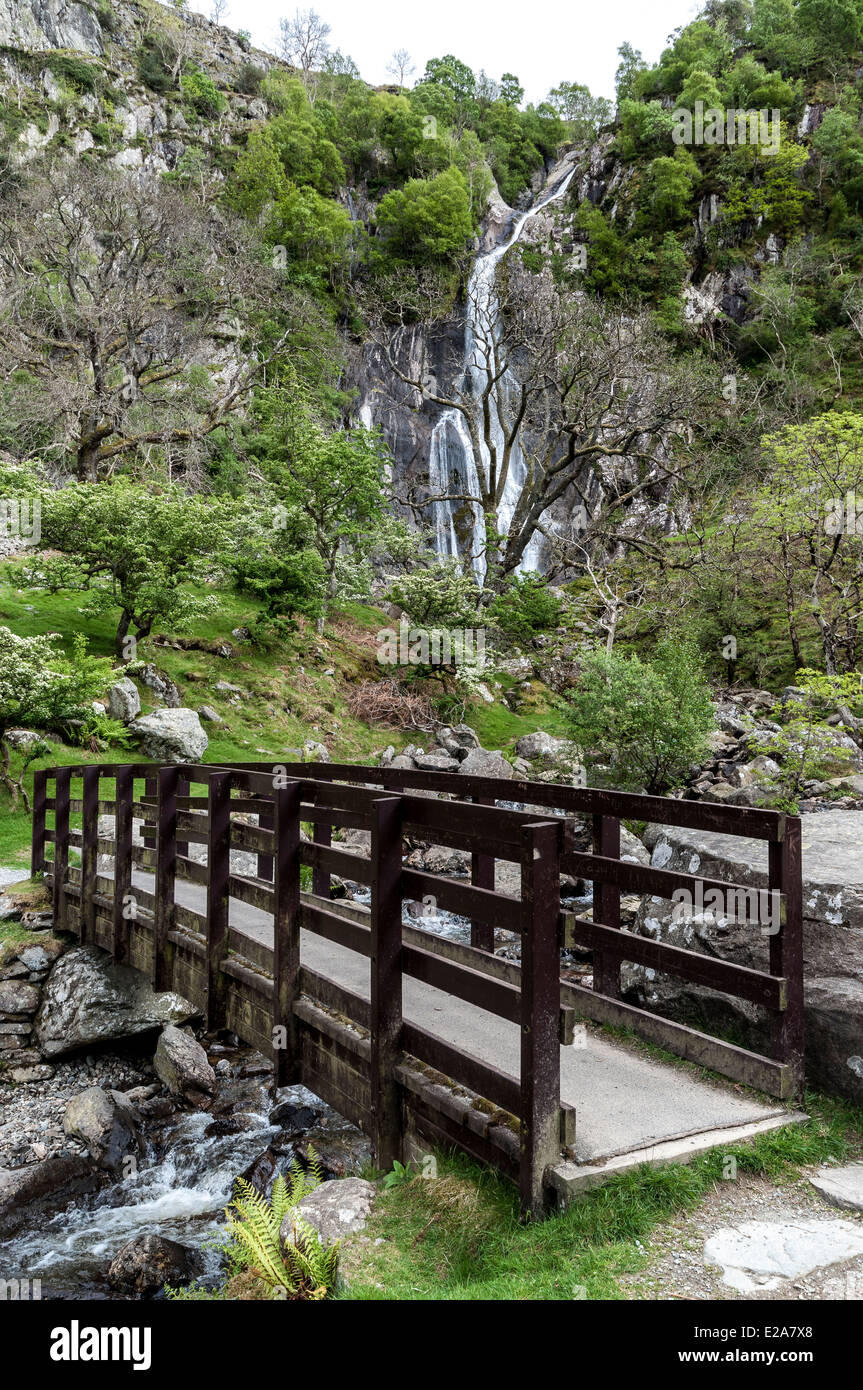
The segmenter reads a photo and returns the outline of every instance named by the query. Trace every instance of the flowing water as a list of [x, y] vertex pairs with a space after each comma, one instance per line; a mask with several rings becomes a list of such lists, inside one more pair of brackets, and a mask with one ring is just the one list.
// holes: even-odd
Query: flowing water
[[[94, 1195], [75, 1198], [66, 1210], [36, 1220], [4, 1243], [3, 1278], [41, 1280], [42, 1297], [101, 1298], [120, 1297], [107, 1286], [106, 1271], [113, 1256], [129, 1239], [154, 1233], [199, 1251], [203, 1262], [202, 1282], [218, 1283], [222, 1259], [216, 1246], [235, 1179], [272, 1144], [278, 1148], [281, 1169], [287, 1168], [293, 1151], [282, 1130], [267, 1120], [273, 1103], [261, 1079], [233, 1079], [220, 1086], [216, 1103], [244, 1126], [240, 1133], [216, 1134], [213, 1113], [198, 1111], [171, 1119], [169, 1128], [150, 1142], [136, 1173], [110, 1184]], [[326, 1161], [334, 1156], [348, 1171], [357, 1171], [369, 1156], [368, 1143], [359, 1131], [301, 1085], [279, 1090], [277, 1100], [313, 1106], [321, 1113], [311, 1130], [290, 1142], [303, 1153], [310, 1142]]]
[[[495, 286], [496, 265], [519, 238], [526, 223], [549, 204], [564, 197], [575, 170], [571, 171], [551, 194], [519, 216], [508, 239], [475, 261], [468, 287], [462, 390], [477, 401], [488, 380], [489, 354], [500, 333]], [[432, 433], [429, 462], [429, 485], [433, 494], [451, 493], [478, 497], [481, 492], [477, 464], [463, 412], [455, 407], [443, 413]], [[458, 557], [457, 516], [472, 513], [470, 563], [480, 583], [485, 573], [483, 514], [480, 506], [457, 497], [432, 502], [435, 551], [441, 556]], [[518, 385], [512, 373], [507, 370], [493, 386], [491, 397], [491, 437], [499, 460]], [[497, 530], [507, 534], [526, 477], [526, 463], [517, 439], [512, 449], [505, 484], [497, 510]], [[529, 541], [519, 566], [519, 571], [537, 570], [542, 536], [537, 532]], [[491, 451], [487, 440], [482, 440], [479, 464], [487, 480], [491, 464]]]

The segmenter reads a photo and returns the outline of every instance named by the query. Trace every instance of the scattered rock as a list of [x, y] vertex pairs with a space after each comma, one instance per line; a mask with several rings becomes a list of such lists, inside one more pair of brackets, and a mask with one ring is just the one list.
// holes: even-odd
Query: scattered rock
[[217, 724], [221, 724], [223, 721], [220, 715], [211, 706], [205, 705], [197, 709], [198, 716], [201, 720]]
[[108, 696], [108, 712], [111, 717], [124, 723], [129, 723], [136, 719], [141, 709], [140, 697], [137, 688], [132, 680], [127, 677], [123, 677], [110, 690]]
[[493, 777], [511, 779], [513, 774], [511, 766], [499, 751], [492, 751], [474, 748], [459, 766], [459, 772], [464, 775], [482, 777]]
[[137, 1297], [144, 1297], [160, 1290], [166, 1283], [175, 1285], [187, 1283], [201, 1269], [201, 1260], [197, 1252], [179, 1243], [154, 1234], [136, 1237], [122, 1246], [110, 1263], [107, 1275], [110, 1286]]
[[119, 1172], [125, 1154], [141, 1151], [135, 1109], [121, 1093], [106, 1090], [94, 1085], [71, 1100], [66, 1108], [63, 1124], [65, 1133], [81, 1139], [91, 1157], [99, 1167], [115, 1172]]
[[198, 715], [194, 710], [183, 708], [166, 708], [134, 720], [130, 727], [139, 738], [142, 753], [156, 762], [177, 764], [200, 761], [208, 746], [208, 738], [201, 725]]
[[[373, 1183], [357, 1178], [343, 1178], [324, 1183], [300, 1202], [297, 1210], [304, 1221], [316, 1229], [326, 1246], [365, 1227], [378, 1191]], [[288, 1245], [297, 1243], [297, 1225], [293, 1213], [289, 1212], [284, 1219], [280, 1231], [280, 1244], [283, 1250]]]
[[823, 1167], [810, 1179], [811, 1183], [831, 1205], [844, 1209], [863, 1211], [863, 1163], [858, 1162], [835, 1168]]
[[155, 1073], [173, 1095], [181, 1095], [188, 1099], [195, 1099], [202, 1093], [211, 1094], [215, 1087], [215, 1074], [203, 1047], [189, 1034], [172, 1025], [167, 1025], [160, 1035], [153, 1064]]

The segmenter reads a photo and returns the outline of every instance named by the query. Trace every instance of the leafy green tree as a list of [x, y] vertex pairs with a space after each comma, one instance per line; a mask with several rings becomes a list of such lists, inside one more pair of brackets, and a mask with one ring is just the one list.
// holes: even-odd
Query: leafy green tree
[[698, 177], [697, 167], [688, 152], [683, 152], [689, 157], [681, 160], [678, 149], [676, 156], [661, 156], [651, 161], [647, 171], [644, 195], [640, 205], [651, 224], [660, 229], [679, 224], [688, 216], [695, 183]]
[[593, 140], [600, 128], [610, 120], [612, 113], [612, 104], [605, 98], [592, 96], [589, 88], [582, 84], [563, 81], [550, 91], [548, 100], [566, 123], [569, 138], [579, 141]]
[[578, 685], [570, 694], [567, 721], [572, 737], [596, 769], [602, 769], [604, 780], [617, 787], [644, 788], [652, 795], [667, 790], [694, 763], [706, 756], [708, 737], [715, 724], [715, 716], [698, 651], [692, 642], [669, 636], [658, 642], [650, 661], [616, 652], [594, 651], [585, 656]]
[[[97, 614], [120, 610], [115, 637], [116, 657], [125, 662], [133, 658], [135, 643], [149, 635], [156, 621], [182, 628], [213, 609], [215, 597], [203, 597], [188, 587], [210, 575], [228, 549], [236, 524], [228, 505], [189, 494], [174, 485], [155, 491], [122, 477], [97, 485], [76, 483], [42, 495], [42, 542], [46, 548], [61, 552], [61, 586], [88, 592], [88, 610]], [[31, 569], [30, 583], [50, 587], [55, 562], [48, 558]]]
[[327, 606], [338, 594], [339, 557], [345, 552], [355, 557], [369, 553], [376, 545], [378, 530], [389, 508], [384, 484], [391, 461], [377, 433], [363, 429], [326, 431], [312, 418], [311, 411], [294, 386], [280, 385], [261, 390], [255, 404], [256, 433], [250, 443], [279, 508], [287, 519], [293, 509], [309, 526], [309, 544], [320, 558], [324, 570]]
[[421, 263], [439, 262], [462, 255], [473, 232], [469, 190], [464, 174], [454, 165], [430, 180], [411, 180], [401, 189], [393, 190], [382, 199], [377, 210], [377, 223], [387, 240], [387, 250], [396, 257]]
[[546, 580], [535, 574], [516, 575], [502, 592], [495, 597], [487, 610], [488, 617], [506, 636], [517, 642], [527, 644], [537, 634], [554, 628], [560, 621], [562, 610], [561, 601], [550, 589]]
[[295, 507], [276, 506], [259, 512], [254, 527], [228, 562], [231, 574], [240, 591], [254, 595], [263, 603], [267, 627], [281, 635], [286, 635], [296, 627], [296, 614], [318, 620], [324, 612], [327, 579], [323, 562], [313, 544], [309, 520]]

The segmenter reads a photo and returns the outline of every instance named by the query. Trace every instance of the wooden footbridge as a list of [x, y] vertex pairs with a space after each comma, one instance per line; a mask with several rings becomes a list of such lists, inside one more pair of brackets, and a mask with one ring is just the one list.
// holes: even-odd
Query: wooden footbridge
[[[671, 1052], [787, 1102], [803, 1084], [802, 901], [800, 819], [773, 812], [532, 782], [333, 764], [59, 767], [35, 773], [32, 866], [52, 884], [56, 924], [150, 975], [156, 988], [176, 990], [201, 1009], [209, 1028], [227, 1027], [274, 1059], [277, 1084], [303, 1083], [367, 1132], [380, 1168], [433, 1145], [458, 1146], [518, 1182], [526, 1216], [599, 1179], [624, 1154], [655, 1159], [781, 1124], [788, 1111], [708, 1083], [574, 1026], [582, 1019], [627, 1029]], [[761, 971], [621, 930], [620, 892], [660, 896], [734, 888], [693, 875], [640, 866], [620, 860], [620, 820], [687, 826], [769, 842], [769, 888], [779, 894], [781, 929], [769, 938], [769, 967]], [[770, 1020], [771, 1054], [762, 1056], [622, 1000], [619, 969], [625, 960], [758, 1005]], [[428, 900], [471, 921], [471, 944], [460, 944], [403, 922], [403, 904]], [[470, 854], [471, 882], [410, 868], [404, 857], [417, 844], [443, 846]], [[593, 989], [560, 980], [560, 951], [566, 940], [593, 952]], [[593, 914], [580, 916], [561, 910], [561, 875], [593, 883]], [[332, 875], [368, 888], [371, 907], [331, 898]], [[495, 928], [520, 937], [520, 964], [494, 956]], [[496, 861], [518, 865], [519, 896], [495, 890]], [[367, 855], [332, 842], [344, 828], [371, 832]], [[232, 851], [252, 852], [254, 874], [232, 868]], [[311, 871], [311, 891], [301, 890], [302, 867]], [[739, 903], [752, 904], [752, 891], [741, 886]]]

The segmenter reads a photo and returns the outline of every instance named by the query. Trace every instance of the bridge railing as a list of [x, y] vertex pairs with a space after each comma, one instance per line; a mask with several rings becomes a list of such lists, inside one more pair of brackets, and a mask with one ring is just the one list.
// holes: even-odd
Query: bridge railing
[[[524, 1211], [537, 1212], [548, 1197], [542, 1174], [574, 1145], [575, 1114], [560, 1101], [560, 1043], [571, 1041], [577, 1016], [627, 1027], [674, 1051], [778, 1095], [791, 1095], [802, 1077], [802, 971], [799, 819], [771, 813], [533, 783], [338, 765], [138, 765], [56, 768], [35, 773], [32, 869], [50, 879], [57, 923], [151, 975], [157, 989], [176, 989], [203, 1010], [210, 1028], [228, 1027], [273, 1057], [280, 1085], [301, 1080], [369, 1133], [381, 1167], [404, 1154], [406, 1141], [455, 1143], [520, 1182]], [[620, 930], [620, 891], [670, 896], [678, 888], [710, 890], [711, 880], [620, 861], [620, 819], [649, 819], [756, 837], [769, 845], [770, 886], [781, 895], [783, 922], [770, 943], [769, 970], [755, 970]], [[620, 997], [620, 964], [627, 959], [757, 1004], [774, 1020], [772, 1057], [752, 1052], [636, 1007]], [[517, 1027], [517, 1048], [499, 1066], [473, 1054], [465, 1040], [447, 1041], [411, 1009], [406, 1019], [402, 996], [418, 982]], [[470, 946], [403, 925], [403, 904], [428, 899], [472, 922]], [[436, 844], [470, 854], [471, 883], [408, 866], [403, 860], [414, 842]], [[300, 959], [300, 929], [369, 961], [359, 973], [332, 971], [319, 953]], [[559, 980], [560, 948], [573, 939], [594, 951], [593, 989]], [[561, 909], [561, 874], [588, 878], [594, 885], [593, 914], [575, 917]], [[370, 908], [353, 906], [329, 897], [333, 875], [369, 888]], [[495, 928], [520, 936], [520, 965], [493, 955]], [[518, 897], [495, 890], [496, 861], [517, 865]], [[369, 832], [368, 854], [340, 846], [333, 833], [351, 829]], [[592, 852], [575, 848], [582, 817], [591, 817]], [[300, 891], [304, 869], [312, 878], [312, 893]]]

